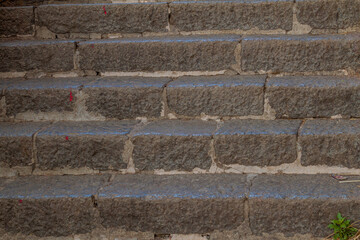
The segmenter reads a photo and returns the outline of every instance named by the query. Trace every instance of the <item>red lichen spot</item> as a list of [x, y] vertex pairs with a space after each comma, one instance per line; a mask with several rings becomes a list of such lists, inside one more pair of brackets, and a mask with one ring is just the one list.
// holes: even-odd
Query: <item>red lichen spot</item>
[[105, 8], [105, 4], [103, 7], [104, 12], [105, 16], [107, 13]]
[[69, 98], [70, 102], [74, 99], [73, 98], [72, 91], [70, 89], [70, 100]]
[[69, 140], [69, 137], [67, 136], [64, 138], [67, 140]]
[[19, 202], [20, 203], [22, 203], [24, 201], [20, 199]]

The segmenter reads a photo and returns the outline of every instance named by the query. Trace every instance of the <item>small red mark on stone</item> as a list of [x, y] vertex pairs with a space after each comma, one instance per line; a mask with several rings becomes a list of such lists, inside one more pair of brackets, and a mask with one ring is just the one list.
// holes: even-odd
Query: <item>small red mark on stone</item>
[[19, 202], [20, 203], [22, 203], [24, 201], [20, 199]]
[[67, 136], [64, 138], [67, 140], [69, 140], [69, 137]]
[[104, 12], [105, 16], [107, 13], [105, 8], [105, 4], [103, 7]]
[[70, 100], [69, 98], [70, 102], [74, 99], [73, 98], [72, 91], [70, 89]]

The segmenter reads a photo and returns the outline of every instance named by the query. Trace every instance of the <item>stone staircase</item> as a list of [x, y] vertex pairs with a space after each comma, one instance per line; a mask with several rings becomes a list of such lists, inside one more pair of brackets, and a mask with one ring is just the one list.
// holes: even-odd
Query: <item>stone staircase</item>
[[0, 7], [0, 239], [81, 239], [142, 240], [187, 239], [198, 240], [247, 239], [251, 240], [270, 239], [322, 239], [332, 232], [326, 227], [339, 211], [352, 220], [360, 220], [360, 183], [340, 183], [329, 175], [334, 174], [350, 175], [350, 180], [359, 179], [360, 173], [360, 0], [295, 0], [164, 1], [58, 0], [1, 0]]

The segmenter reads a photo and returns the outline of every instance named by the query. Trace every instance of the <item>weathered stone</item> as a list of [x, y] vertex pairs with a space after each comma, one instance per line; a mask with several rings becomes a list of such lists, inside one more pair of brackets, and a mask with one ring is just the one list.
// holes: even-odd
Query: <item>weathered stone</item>
[[4, 1], [0, 2], [0, 6], [30, 6], [28, 5], [35, 6], [39, 6], [45, 4], [75, 4], [80, 3], [84, 4], [91, 3], [110, 3], [113, 1], [111, 0], [2, 0]]
[[191, 116], [198, 116], [202, 113], [209, 115], [232, 116], [257, 115], [263, 115], [264, 97], [264, 89], [265, 77], [261, 76], [222, 76], [220, 77], [216, 76], [214, 77], [186, 77], [180, 78], [170, 83], [167, 87], [167, 100], [169, 109], [177, 114]]
[[140, 129], [135, 131], [133, 135], [132, 141], [134, 145], [133, 154], [133, 158], [135, 166], [139, 171], [146, 170], [164, 169], [165, 171], [174, 170], [179, 170], [190, 171], [196, 168], [209, 169], [211, 165], [211, 159], [209, 154], [211, 137], [216, 128], [216, 123], [197, 120], [184, 121], [176, 120], [166, 120], [160, 121], [152, 122]]
[[20, 123], [0, 122], [0, 163], [5, 163], [8, 167], [19, 166], [29, 166], [32, 162], [33, 147], [32, 144], [32, 135], [34, 134], [43, 127], [47, 125], [47, 123], [32, 122], [24, 123]]
[[289, 76], [287, 77], [280, 77], [270, 78], [267, 85], [266, 91], [270, 106], [276, 111], [276, 117], [299, 118], [322, 117], [330, 117], [339, 114], [346, 117], [360, 117], [360, 78], [352, 77], [319, 76], [303, 77], [295, 77]]
[[68, 71], [74, 69], [74, 64], [75, 42], [71, 40], [67, 41], [60, 40], [46, 41], [34, 41], [22, 41], [0, 42], [0, 72], [20, 72], [34, 70], [44, 71], [48, 72], [55, 71]]
[[274, 2], [264, 1], [226, 1], [228, 2], [215, 1], [193, 2], [195, 1], [185, 2], [175, 2], [170, 4], [171, 13], [170, 18], [170, 24], [174, 25], [178, 30], [183, 31], [212, 30], [226, 30], [237, 29], [248, 30], [253, 28], [257, 28], [261, 30], [271, 30], [275, 29], [292, 30], [292, 17], [293, 19], [292, 6], [293, 2], [288, 0], [282, 0]]
[[222, 127], [215, 133], [214, 140], [216, 160], [224, 164], [237, 164], [251, 166], [273, 166], [280, 165], [284, 163], [290, 163], [295, 161], [297, 156], [296, 149], [296, 139], [297, 131], [300, 125], [300, 120], [233, 120], [229, 121], [226, 121]]
[[249, 203], [250, 210], [249, 214], [250, 218], [250, 227], [253, 233], [257, 235], [264, 233], [283, 233], [287, 236], [297, 234], [311, 234], [324, 237], [332, 232], [326, 227], [336, 216], [338, 212], [352, 220], [360, 219], [360, 191], [356, 191], [356, 183], [343, 184], [340, 188], [338, 181], [326, 175], [259, 175], [254, 179], [250, 188]]
[[129, 71], [127, 72], [140, 71], [148, 72], [157, 71], [212, 71], [229, 69], [231, 65], [236, 63], [234, 51], [241, 37], [234, 35], [218, 36], [189, 36], [185, 37], [181, 36], [175, 37], [119, 39], [113, 40], [89, 41], [79, 43], [80, 59], [80, 68], [84, 70], [93, 70], [101, 72], [112, 71]]
[[201, 174], [199, 175], [173, 175], [169, 176], [143, 175], [120, 175], [116, 176], [111, 185], [105, 187], [100, 191], [98, 205], [103, 226], [107, 228], [110, 227], [120, 227], [130, 231], [146, 231], [155, 232], [159, 234], [174, 233], [206, 233], [216, 230], [228, 230], [237, 228], [244, 220], [244, 201], [246, 192], [244, 175], [228, 174], [217, 175]]
[[13, 35], [26, 35], [33, 34], [33, 30], [34, 18], [33, 7], [20, 7], [14, 8], [8, 7], [10, 8], [0, 8], [0, 35], [12, 36]]
[[107, 180], [109, 176], [89, 176], [41, 176], [19, 177], [7, 183], [3, 189], [0, 189], [0, 229], [13, 233], [33, 234], [37, 236], [67, 236], [75, 233], [87, 233], [96, 227], [96, 212], [91, 198], [97, 191]]
[[41, 6], [36, 9], [38, 18], [37, 25], [47, 27], [50, 31], [58, 34], [73, 33], [131, 33], [154, 32], [162, 32], [166, 31], [168, 16], [168, 8], [166, 3], [140, 3], [136, 4], [132, 3], [122, 4], [87, 4], [69, 5], [65, 4], [59, 5], [45, 5]]
[[124, 149], [125, 142], [127, 138], [126, 134], [129, 133], [136, 122], [132, 121], [108, 121], [104, 122], [59, 122], [42, 131], [37, 135], [36, 142], [38, 158], [37, 166], [41, 169], [72, 168], [87, 167], [93, 169], [99, 169], [103, 170], [110, 169], [125, 169], [127, 165], [122, 156]]
[[297, 18], [300, 23], [308, 25], [316, 29], [339, 29], [360, 26], [360, 0], [301, 0], [297, 2]]
[[76, 93], [77, 94], [81, 85], [89, 81], [97, 79], [95, 78], [54, 78], [50, 79], [31, 79], [27, 80], [21, 79], [9, 79], [0, 81], [0, 90], [3, 86], [5, 90], [6, 114], [9, 116], [15, 116], [20, 113], [31, 111], [36, 113], [43, 112], [70, 112], [74, 110], [77, 99]]
[[299, 141], [302, 149], [301, 163], [306, 166], [313, 165], [341, 166], [351, 168], [360, 168], [360, 120], [308, 120], [300, 131]]
[[304, 36], [294, 35], [270, 36], [245, 36], [242, 41], [241, 57], [242, 65], [242, 70], [248, 71], [293, 72], [316, 71], [333, 71], [345, 69], [359, 70], [360, 66], [360, 58], [358, 53], [360, 50], [360, 35], [350, 35], [324, 35], [314, 36], [308, 35]]
[[166, 78], [150, 78], [128, 77], [115, 77], [113, 78], [103, 78], [89, 84], [84, 85], [84, 92], [87, 96], [86, 105], [88, 111], [98, 113], [108, 118], [114, 118], [123, 119], [141, 117], [160, 117], [162, 106], [162, 96], [163, 88], [170, 79]]

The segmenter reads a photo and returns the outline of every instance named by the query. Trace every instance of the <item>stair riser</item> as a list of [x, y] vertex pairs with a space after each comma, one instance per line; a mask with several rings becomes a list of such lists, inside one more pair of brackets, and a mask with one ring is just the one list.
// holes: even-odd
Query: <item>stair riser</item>
[[[306, 33], [320, 31], [349, 31], [353, 28], [359, 27], [360, 18], [358, 13], [360, 9], [360, 0], [339, 1], [335, 0], [319, 1], [300, 1], [296, 3], [286, 0], [269, 2], [265, 1], [246, 2], [242, 1], [216, 2], [207, 1], [179, 2], [168, 3], [164, 2], [160, 3], [122, 4], [108, 4], [101, 0], [96, 5], [79, 4], [41, 5], [35, 8], [0, 8], [4, 21], [9, 19], [13, 21], [6, 21], [0, 29], [0, 35], [7, 36], [36, 34], [37, 37], [52, 37], [59, 36], [68, 37], [74, 34], [79, 34], [86, 37], [86, 34], [115, 34], [137, 33], [188, 32], [221, 30], [250, 31], [255, 32], [276, 31], [281, 34], [292, 30], [297, 31], [296, 25], [301, 24], [305, 26], [305, 31], [296, 33]], [[41, 28], [46, 29], [48, 35], [41, 35]], [[38, 5], [31, 1], [28, 5]], [[3, 2], [2, 6], [11, 5]], [[77, 3], [86, 3], [92, 1], [82, 2]], [[26, 10], [26, 15], [22, 14]]]
[[[106, 181], [106, 176], [90, 176], [23, 177], [9, 181], [2, 181], [0, 192], [1, 201], [0, 218], [0, 230], [11, 233], [33, 234], [37, 236], [64, 236], [89, 233], [97, 228], [116, 229], [139, 232], [151, 232], [159, 234], [179, 233], [184, 234], [209, 234], [211, 237], [214, 231], [239, 231], [240, 236], [245, 236], [250, 231], [255, 235], [279, 233], [289, 236], [300, 233], [320, 237], [326, 237], [331, 231], [326, 227], [339, 211], [350, 219], [359, 219], [359, 193], [353, 190], [354, 184], [345, 185], [340, 188], [338, 182], [327, 175], [260, 175], [255, 178], [239, 174], [201, 174], [199, 175], [177, 175], [163, 176], [141, 175], [117, 175], [112, 181]], [[238, 230], [241, 225], [244, 230]]]
[[328, 118], [340, 115], [344, 118], [360, 118], [360, 79], [345, 77], [289, 77], [269, 78], [265, 85], [265, 76], [223, 76], [219, 77], [185, 77], [173, 80], [169, 78], [134, 78], [130, 77], [49, 79], [36, 79], [23, 81], [14, 79], [4, 80], [0, 85], [3, 102], [3, 119], [36, 120], [58, 120], [79, 119], [81, 114], [81, 120], [114, 119], [133, 119], [143, 117], [154, 119], [175, 116], [180, 119], [189, 118], [199, 118], [205, 115], [218, 118], [225, 117], [239, 118], [243, 117], [268, 119], [281, 118]]
[[4, 43], [0, 43], [1, 57], [3, 63], [0, 68], [0, 72], [17, 72], [38, 71], [42, 72], [93, 71], [104, 73], [109, 72], [159, 72], [174, 71], [183, 72], [206, 71], [221, 71], [228, 70], [233, 68], [242, 73], [265, 73], [302, 73], [333, 72], [344, 70], [353, 74], [360, 69], [359, 61], [360, 35], [354, 35], [291, 36], [284, 35], [276, 36], [246, 36], [242, 37], [235, 35], [214, 35], [212, 36], [170, 37], [162, 38], [142, 38], [89, 41], [80, 42], [76, 45], [74, 40], [68, 41], [37, 41]]
[[[359, 161], [359, 151], [360, 137], [358, 120], [342, 121], [332, 120], [306, 121], [303, 127], [312, 129], [298, 133], [301, 121], [295, 121], [277, 120], [273, 121], [253, 120], [243, 120], [225, 121], [223, 126], [216, 131], [216, 122], [204, 122], [195, 120], [182, 122], [176, 121], [165, 121], [153, 122], [144, 126], [138, 125], [134, 122], [94, 122], [72, 123], [62, 122], [51, 125], [34, 123], [26, 127], [30, 134], [24, 135], [23, 130], [25, 124], [2, 124], [3, 132], [1, 138], [1, 162], [8, 167], [25, 167], [31, 165], [40, 171], [66, 169], [71, 169], [75, 170], [85, 168], [97, 171], [111, 170], [122, 171], [157, 171], [161, 170], [167, 172], [173, 171], [188, 172], [196, 171], [209, 172], [211, 167], [217, 164], [220, 170], [223, 165], [231, 166], [235, 165], [261, 167], [273, 167], [289, 164], [317, 167], [321, 166], [351, 168], [355, 170], [360, 168]], [[103, 127], [109, 124], [115, 124], [110, 131], [104, 132]], [[333, 126], [333, 132], [327, 132], [324, 128]], [[6, 132], [14, 127], [19, 128], [14, 133]], [[84, 127], [87, 132], [76, 132]], [[43, 126], [50, 126], [44, 129], [40, 130]]]

